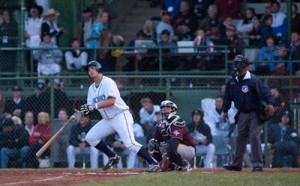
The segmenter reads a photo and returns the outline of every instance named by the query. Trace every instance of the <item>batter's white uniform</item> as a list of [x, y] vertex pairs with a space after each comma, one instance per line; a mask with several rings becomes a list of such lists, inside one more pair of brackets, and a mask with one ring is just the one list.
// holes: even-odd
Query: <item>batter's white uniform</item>
[[119, 91], [115, 82], [109, 77], [103, 76], [99, 86], [97, 88], [94, 82], [89, 88], [87, 100], [87, 104], [92, 104], [94, 105], [102, 102], [109, 97], [115, 97], [115, 104], [109, 107], [98, 109], [103, 119], [96, 124], [88, 133], [86, 137], [86, 141], [92, 146], [96, 146], [103, 138], [115, 132], [117, 132], [121, 138], [125, 146], [131, 151], [136, 153], [141, 149], [142, 145], [136, 142], [134, 137], [133, 128], [133, 118], [130, 112], [129, 113], [129, 108], [123, 100], [120, 95]]

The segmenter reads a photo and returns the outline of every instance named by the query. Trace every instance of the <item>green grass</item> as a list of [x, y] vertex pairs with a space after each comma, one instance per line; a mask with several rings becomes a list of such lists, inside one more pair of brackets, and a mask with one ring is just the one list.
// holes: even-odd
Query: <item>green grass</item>
[[94, 186], [98, 185], [105, 186], [220, 186], [273, 186], [300, 186], [300, 173], [271, 173], [265, 172], [261, 173], [241, 172], [236, 173], [234, 172], [216, 172], [212, 173], [208, 172], [193, 172], [189, 173], [175, 172], [171, 172], [169, 173], [141, 174], [142, 175], [131, 176], [120, 178], [112, 178], [112, 180], [105, 180], [92, 184], [79, 184], [75, 186]]

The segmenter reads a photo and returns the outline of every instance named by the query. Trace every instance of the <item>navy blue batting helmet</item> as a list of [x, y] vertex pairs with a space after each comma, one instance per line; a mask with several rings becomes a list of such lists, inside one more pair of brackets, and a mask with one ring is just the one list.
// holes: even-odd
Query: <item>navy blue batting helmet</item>
[[88, 71], [88, 67], [91, 66], [95, 66], [97, 71], [98, 72], [102, 72], [102, 66], [99, 62], [95, 61], [91, 61], [89, 62], [88, 62], [87, 66], [85, 68], [86, 71]]

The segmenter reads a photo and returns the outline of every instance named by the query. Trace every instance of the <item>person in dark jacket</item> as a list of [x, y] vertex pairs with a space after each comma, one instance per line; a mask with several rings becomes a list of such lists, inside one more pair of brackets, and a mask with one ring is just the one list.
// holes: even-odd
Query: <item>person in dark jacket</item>
[[[1, 152], [0, 150], [1, 158], [1, 168], [8, 168], [8, 166], [9, 158], [18, 155], [21, 157], [21, 160], [25, 157], [29, 149], [28, 142], [29, 135], [25, 129], [22, 125], [14, 125], [12, 119], [3, 119], [1, 123], [3, 130], [0, 134], [0, 144]], [[25, 166], [23, 161], [22, 160], [22, 164], [23, 168]]]
[[298, 138], [297, 131], [290, 125], [291, 121], [291, 113], [288, 109], [282, 113], [281, 120], [281, 122], [274, 124], [271, 125], [269, 129], [268, 135], [268, 139], [269, 143], [271, 143], [274, 149], [274, 154], [272, 162], [272, 167], [277, 168], [279, 168], [287, 166], [285, 161], [285, 157], [289, 155], [292, 157], [292, 162], [291, 166], [294, 168], [298, 167], [297, 163], [298, 147]]
[[[74, 168], [75, 164], [75, 155], [80, 154], [83, 158], [87, 154], [91, 155], [90, 156], [91, 168], [98, 168], [98, 160], [99, 154], [98, 156], [99, 151], [94, 147], [92, 147], [85, 141], [85, 137], [88, 132], [91, 128], [92, 127], [91, 123], [89, 119], [89, 116], [85, 115], [80, 118], [78, 123], [71, 128], [71, 132], [69, 138], [69, 145], [67, 149], [67, 153], [68, 165], [69, 168]], [[82, 160], [85, 161], [85, 159]]]
[[236, 139], [236, 149], [233, 164], [224, 166], [225, 169], [233, 171], [241, 171], [242, 167], [243, 157], [248, 140], [250, 141], [251, 147], [252, 172], [259, 172], [263, 171], [263, 160], [261, 146], [260, 135], [263, 125], [263, 121], [259, 119], [259, 111], [261, 103], [264, 102], [269, 115], [273, 115], [274, 111], [275, 100], [270, 91], [255, 75], [249, 72], [249, 64], [248, 59], [241, 55], [237, 55], [234, 59], [232, 77], [227, 82], [225, 92], [223, 96], [223, 104], [224, 120], [228, 120], [228, 111], [231, 107], [232, 101], [238, 110], [238, 115], [235, 117], [238, 128], [238, 135]]
[[204, 167], [207, 168], [212, 168], [214, 155], [215, 155], [215, 145], [212, 143], [213, 139], [209, 125], [206, 124], [203, 119], [204, 114], [202, 110], [197, 109], [192, 112], [192, 121], [186, 126], [188, 127], [191, 134], [194, 139], [196, 146], [196, 154], [199, 155], [205, 154]]

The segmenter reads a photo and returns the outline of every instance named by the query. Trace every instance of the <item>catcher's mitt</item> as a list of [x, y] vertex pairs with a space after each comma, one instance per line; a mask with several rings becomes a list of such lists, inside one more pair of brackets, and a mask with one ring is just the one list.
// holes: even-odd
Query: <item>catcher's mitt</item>
[[171, 162], [169, 158], [169, 156], [168, 158], [165, 154], [162, 158], [162, 159], [159, 164], [160, 166], [161, 171], [164, 172], [168, 170], [166, 169], [168, 169]]

